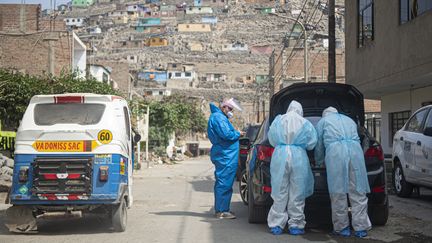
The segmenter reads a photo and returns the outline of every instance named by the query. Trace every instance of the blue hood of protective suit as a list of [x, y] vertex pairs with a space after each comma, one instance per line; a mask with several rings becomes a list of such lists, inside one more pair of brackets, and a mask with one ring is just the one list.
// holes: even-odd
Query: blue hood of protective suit
[[214, 104], [212, 103], [210, 103], [210, 109], [211, 113], [214, 113], [219, 112], [223, 114], [224, 114], [220, 108]]

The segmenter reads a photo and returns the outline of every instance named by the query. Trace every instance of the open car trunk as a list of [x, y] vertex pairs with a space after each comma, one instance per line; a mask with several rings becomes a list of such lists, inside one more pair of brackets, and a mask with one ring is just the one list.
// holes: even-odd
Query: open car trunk
[[[355, 87], [346, 84], [322, 83], [298, 83], [285, 88], [281, 90], [272, 97], [270, 105], [270, 123], [278, 114], [285, 114], [291, 101], [296, 100], [302, 105], [304, 117], [310, 121], [315, 127], [322, 116], [322, 113], [327, 107], [331, 106], [337, 109], [339, 113], [347, 115], [351, 118], [358, 124], [359, 128], [363, 127], [365, 122], [364, 113], [364, 105], [363, 96]], [[328, 192], [326, 171], [324, 167], [315, 167], [314, 151], [308, 151], [308, 156], [310, 161], [315, 180], [315, 191], [324, 193]], [[368, 142], [363, 140], [365, 137], [359, 129], [359, 136], [362, 144]]]
[[278, 114], [285, 114], [289, 105], [292, 100], [295, 100], [302, 104], [304, 117], [321, 117], [323, 110], [330, 106], [332, 106], [337, 109], [339, 113], [344, 114], [352, 118], [358, 125], [363, 126], [365, 121], [364, 114], [364, 106], [363, 95], [353, 86], [347, 84], [329, 83], [296, 83], [281, 90], [272, 97], [270, 104], [270, 123]]

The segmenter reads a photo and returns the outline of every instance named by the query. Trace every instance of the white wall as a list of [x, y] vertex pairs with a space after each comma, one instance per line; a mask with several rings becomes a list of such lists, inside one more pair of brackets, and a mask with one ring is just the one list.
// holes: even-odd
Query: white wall
[[[168, 74], [168, 78], [171, 73], [171, 77], [168, 79], [176, 79], [187, 80], [191, 81], [196, 77], [195, 72], [192, 71], [188, 73], [191, 73], [191, 76], [187, 77], [186, 74], [186, 72], [176, 71], [169, 71]], [[179, 77], [175, 76], [176, 73], [180, 73], [180, 76]]]
[[85, 22], [85, 18], [67, 18], [64, 20], [66, 24], [66, 26], [73, 26], [80, 27], [84, 26]]
[[97, 81], [102, 82], [103, 82], [103, 75], [104, 73], [109, 76], [107, 81], [108, 83], [110, 79], [110, 75], [103, 67], [99, 66], [90, 66], [90, 75], [94, 77]]
[[73, 35], [73, 54], [72, 71], [77, 71], [78, 77], [83, 78], [85, 78], [86, 70], [86, 47], [74, 32]]
[[404, 111], [411, 111], [412, 115], [416, 110], [420, 108], [422, 103], [425, 102], [432, 101], [432, 86], [428, 86], [423, 88], [402, 92], [381, 97], [381, 108], [382, 112], [381, 129], [381, 143], [385, 154], [392, 154], [391, 140], [390, 121], [390, 113]]

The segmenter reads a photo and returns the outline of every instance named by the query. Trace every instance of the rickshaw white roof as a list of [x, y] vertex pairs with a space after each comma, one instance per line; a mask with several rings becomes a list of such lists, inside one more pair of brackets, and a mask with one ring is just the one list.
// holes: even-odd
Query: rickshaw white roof
[[89, 93], [67, 93], [63, 94], [59, 94], [39, 95], [33, 96], [31, 99], [30, 104], [45, 103], [57, 103], [55, 99], [59, 97], [64, 98], [70, 97], [73, 98], [77, 98], [81, 97], [82, 99], [81, 103], [90, 102], [110, 102], [116, 100], [124, 100], [124, 98], [119, 96], [111, 95], [105, 95]]

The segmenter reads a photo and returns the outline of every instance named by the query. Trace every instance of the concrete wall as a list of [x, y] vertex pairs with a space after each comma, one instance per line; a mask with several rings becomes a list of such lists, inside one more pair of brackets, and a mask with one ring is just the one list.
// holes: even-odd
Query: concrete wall
[[388, 95], [382, 97], [381, 106], [382, 111], [381, 132], [381, 141], [385, 154], [392, 154], [392, 140], [390, 126], [390, 113], [396, 112], [407, 111], [411, 111], [411, 115], [412, 114], [421, 107], [423, 102], [428, 102], [432, 101], [432, 86], [430, 86], [421, 88], [392, 94]]
[[362, 47], [358, 48], [357, 33], [358, 20], [357, 15], [357, 4], [346, 4], [346, 30], [345, 34], [346, 40], [346, 77], [347, 83], [354, 85], [362, 91], [367, 98], [378, 98], [384, 95], [400, 92], [413, 88], [424, 86], [431, 82], [432, 78], [432, 49], [430, 44], [432, 39], [432, 11], [428, 11], [409, 22], [401, 25], [399, 23], [399, 1], [374, 1], [374, 40]]

